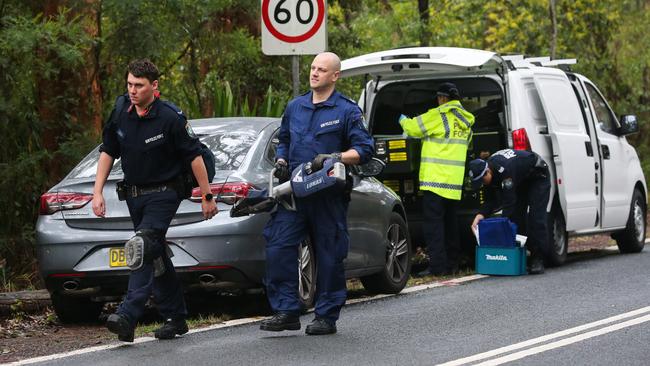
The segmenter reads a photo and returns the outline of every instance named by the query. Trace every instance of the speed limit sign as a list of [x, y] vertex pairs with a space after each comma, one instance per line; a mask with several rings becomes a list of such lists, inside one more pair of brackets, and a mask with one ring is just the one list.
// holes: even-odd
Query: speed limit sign
[[325, 51], [327, 47], [326, 14], [326, 0], [261, 0], [262, 50], [265, 55], [288, 55], [315, 54]]

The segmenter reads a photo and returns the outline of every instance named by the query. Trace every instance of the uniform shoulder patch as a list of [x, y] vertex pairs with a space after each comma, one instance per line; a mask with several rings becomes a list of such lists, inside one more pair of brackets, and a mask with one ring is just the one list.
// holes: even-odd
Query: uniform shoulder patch
[[185, 129], [190, 137], [192, 138], [196, 138], [197, 137], [192, 128], [190, 124], [186, 120]]
[[502, 187], [503, 189], [507, 189], [509, 190], [513, 188], [514, 184], [512, 178], [507, 178], [502, 181]]

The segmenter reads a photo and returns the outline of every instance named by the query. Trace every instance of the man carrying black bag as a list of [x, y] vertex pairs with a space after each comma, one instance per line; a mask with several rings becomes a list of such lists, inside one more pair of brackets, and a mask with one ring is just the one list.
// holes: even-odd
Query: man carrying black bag
[[469, 175], [474, 191], [486, 186], [486, 199], [472, 223], [472, 228], [475, 232], [480, 221], [502, 207], [502, 216], [508, 218], [517, 224], [519, 234], [527, 235], [526, 247], [531, 253], [529, 274], [544, 274], [544, 265], [543, 258], [548, 249], [547, 213], [546, 209], [548, 204], [550, 192], [550, 176], [547, 164], [540, 156], [533, 152], [508, 149], [504, 149], [493, 154], [486, 160], [478, 159], [472, 160], [469, 164]]
[[125, 245], [126, 261], [131, 270], [127, 294], [116, 313], [109, 316], [107, 326], [110, 331], [118, 335], [119, 340], [133, 343], [135, 327], [152, 293], [158, 310], [165, 319], [165, 324], [155, 331], [155, 338], [169, 339], [189, 331], [185, 319], [187, 314], [181, 284], [177, 277], [166, 246], [165, 236], [170, 223], [186, 193], [185, 180], [186, 166], [190, 164], [203, 196], [201, 207], [205, 219], [211, 219], [217, 212], [216, 203], [212, 196], [203, 157], [201, 144], [182, 114], [169, 103], [160, 100], [157, 95], [159, 72], [155, 65], [147, 60], [135, 60], [128, 65], [126, 81], [129, 99], [124, 108], [116, 108], [104, 129], [93, 195], [92, 207], [96, 216], [104, 217], [106, 213], [103, 189], [115, 159], [120, 158], [125, 180], [119, 185], [122, 195], [126, 200], [136, 233]]

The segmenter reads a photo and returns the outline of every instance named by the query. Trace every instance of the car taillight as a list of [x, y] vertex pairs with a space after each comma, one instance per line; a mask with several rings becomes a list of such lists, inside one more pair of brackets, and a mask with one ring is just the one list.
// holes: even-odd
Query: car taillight
[[92, 200], [93, 196], [92, 194], [69, 192], [53, 192], [51, 193], [46, 193], [41, 196], [39, 214], [44, 215], [49, 215], [61, 210], [77, 209], [82, 207]]
[[513, 145], [513, 150], [522, 150], [531, 151], [531, 147], [529, 139], [526, 132], [525, 128], [523, 128], [512, 131]]
[[[233, 204], [239, 200], [247, 197], [249, 189], [257, 189], [251, 183], [245, 182], [233, 182], [231, 183], [211, 183], [210, 186], [211, 192], [217, 201], [229, 204]], [[195, 187], [192, 191], [191, 201], [196, 202], [201, 202], [202, 198], [200, 187]]]

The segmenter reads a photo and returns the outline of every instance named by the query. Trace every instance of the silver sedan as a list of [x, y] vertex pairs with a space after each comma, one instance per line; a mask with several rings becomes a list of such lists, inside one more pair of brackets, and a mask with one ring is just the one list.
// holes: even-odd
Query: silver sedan
[[[235, 202], [246, 196], [249, 190], [267, 188], [274, 159], [280, 120], [271, 118], [215, 118], [189, 121], [202, 141], [211, 148], [216, 158], [216, 175], [210, 186], [218, 202], [219, 214], [207, 222], [202, 218], [199, 193], [183, 201], [167, 232], [167, 241], [174, 255], [172, 260], [190, 296], [194, 289], [230, 290], [261, 287], [265, 270], [265, 242], [261, 233], [269, 217], [267, 213], [230, 218], [229, 211]], [[96, 320], [106, 301], [119, 301], [126, 291], [129, 271], [125, 266], [123, 245], [134, 233], [126, 203], [118, 200], [114, 184], [123, 178], [119, 159], [115, 162], [104, 190], [106, 201], [106, 218], [95, 217], [90, 204], [99, 152], [96, 148], [88, 155], [60, 182], [41, 197], [40, 214], [36, 227], [37, 251], [40, 272], [50, 293], [56, 313], [63, 322], [90, 321]], [[353, 173], [353, 190], [348, 216], [350, 248], [345, 264], [347, 278], [359, 277], [367, 290], [380, 293], [398, 293], [405, 286], [410, 270], [411, 247], [403, 204], [398, 196], [376, 179], [363, 174], [363, 168]], [[310, 237], [301, 242], [300, 271], [300, 297], [306, 306], [311, 305], [316, 285], [314, 255]]]

